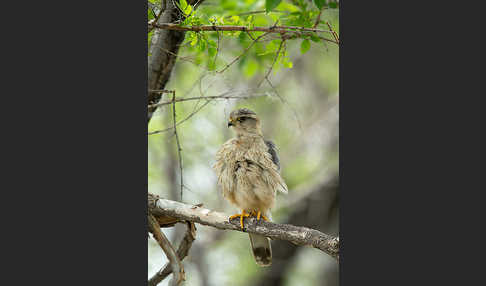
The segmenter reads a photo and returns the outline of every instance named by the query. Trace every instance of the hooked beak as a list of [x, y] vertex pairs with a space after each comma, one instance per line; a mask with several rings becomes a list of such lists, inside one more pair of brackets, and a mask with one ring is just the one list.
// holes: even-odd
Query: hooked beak
[[234, 125], [232, 121], [229, 121], [228, 124], [228, 129], [230, 126], [234, 126]]

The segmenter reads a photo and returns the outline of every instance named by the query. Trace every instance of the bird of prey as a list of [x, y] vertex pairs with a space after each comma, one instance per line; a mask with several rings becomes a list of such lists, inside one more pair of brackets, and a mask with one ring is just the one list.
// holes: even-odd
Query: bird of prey
[[[270, 210], [274, 207], [277, 192], [287, 193], [288, 189], [279, 172], [280, 168], [279, 159], [276, 152], [276, 147], [273, 142], [264, 139], [261, 129], [261, 123], [255, 112], [245, 108], [231, 111], [227, 128], [232, 127], [236, 136], [222, 145], [216, 155], [216, 162], [213, 167], [218, 177], [218, 183], [222, 190], [223, 196], [236, 207], [241, 209], [241, 213], [231, 216], [230, 220], [239, 217], [242, 230], [243, 228], [243, 217], [256, 216], [258, 221], [262, 218], [267, 221], [271, 220]], [[257, 264], [261, 266], [270, 266], [272, 259], [272, 252], [269, 238], [255, 234], [249, 234], [253, 254]]]

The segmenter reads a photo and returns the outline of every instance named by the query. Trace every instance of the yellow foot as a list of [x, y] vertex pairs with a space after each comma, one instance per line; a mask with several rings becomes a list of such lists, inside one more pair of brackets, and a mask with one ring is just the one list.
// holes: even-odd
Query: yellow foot
[[260, 220], [260, 216], [263, 220], [268, 221], [269, 221], [267, 217], [265, 217], [262, 213], [261, 215], [261, 211], [258, 211], [257, 216], [256, 214], [257, 218], [257, 222], [258, 221]]
[[244, 209], [241, 214], [236, 214], [229, 217], [229, 219], [230, 221], [235, 218], [240, 217], [240, 224], [242, 231], [244, 227], [243, 220], [244, 217], [248, 217], [251, 215], [247, 213], [245, 213]]

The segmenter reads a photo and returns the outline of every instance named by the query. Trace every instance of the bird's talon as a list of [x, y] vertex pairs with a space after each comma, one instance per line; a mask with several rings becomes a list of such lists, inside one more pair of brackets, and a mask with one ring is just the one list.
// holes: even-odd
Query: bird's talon
[[240, 225], [242, 230], [244, 229], [244, 225], [243, 220], [244, 217], [250, 217], [250, 214], [246, 213], [244, 211], [240, 214], [236, 214], [229, 217], [229, 219], [230, 221], [235, 218], [240, 218]]
[[241, 214], [234, 214], [236, 215], [231, 215], [229, 218], [229, 220], [231, 220], [235, 218], [237, 218], [241, 216]]
[[261, 218], [266, 221], [269, 221], [267, 217], [262, 214], [261, 215], [261, 211], [258, 211], [257, 215], [256, 213], [257, 219], [257, 221], [260, 221], [260, 217]]

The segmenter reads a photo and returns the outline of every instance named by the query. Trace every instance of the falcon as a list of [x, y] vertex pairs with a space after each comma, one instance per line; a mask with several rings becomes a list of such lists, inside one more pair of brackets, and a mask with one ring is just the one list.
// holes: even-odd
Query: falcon
[[[256, 216], [257, 220], [271, 221], [271, 215], [270, 210], [274, 207], [276, 192], [288, 193], [288, 188], [280, 174], [280, 166], [275, 144], [271, 141], [264, 139], [261, 128], [261, 122], [256, 113], [246, 108], [241, 108], [231, 112], [229, 117], [228, 128], [232, 127], [236, 136], [224, 143], [216, 154], [216, 162], [213, 167], [218, 177], [218, 185], [222, 188], [223, 197], [239, 209], [241, 213], [233, 215], [228, 219], [240, 218], [240, 228], [244, 228], [244, 217]], [[264, 236], [255, 234], [249, 234], [252, 250], [256, 263], [260, 266], [270, 266], [272, 261], [272, 253], [270, 239]]]

